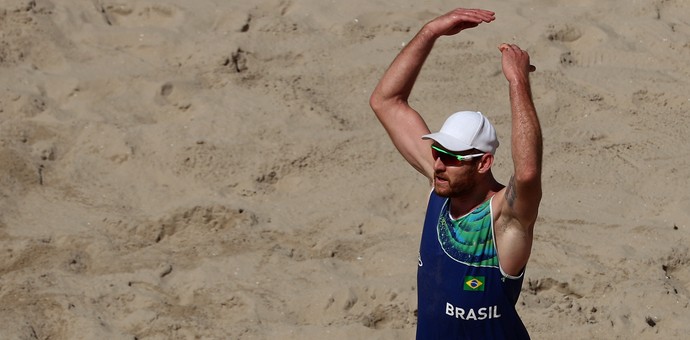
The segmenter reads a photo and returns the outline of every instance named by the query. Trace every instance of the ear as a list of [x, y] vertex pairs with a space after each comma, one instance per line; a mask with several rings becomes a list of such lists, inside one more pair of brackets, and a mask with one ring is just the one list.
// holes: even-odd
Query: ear
[[485, 153], [480, 159], [478, 163], [477, 161], [477, 169], [479, 173], [486, 173], [490, 171], [494, 161], [494, 155], [490, 153]]

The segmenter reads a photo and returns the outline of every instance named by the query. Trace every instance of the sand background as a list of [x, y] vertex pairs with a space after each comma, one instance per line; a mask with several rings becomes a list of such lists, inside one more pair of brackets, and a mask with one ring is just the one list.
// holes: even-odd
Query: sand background
[[497, 21], [438, 42], [414, 89], [412, 101], [435, 130], [448, 114], [463, 109], [481, 110], [492, 119], [503, 142], [494, 171], [503, 183], [510, 177], [509, 117], [506, 82], [500, 70], [499, 42], [516, 43], [529, 51], [538, 70], [532, 77], [533, 91], [544, 132], [544, 198], [518, 310], [534, 339], [680, 339], [690, 334], [690, 166], [690, 2], [682, 0], [608, 0], [428, 1], [260, 0], [254, 1], [0, 0], [0, 339], [411, 339], [415, 330], [417, 251], [428, 185], [397, 153], [368, 107], [368, 96], [388, 64], [424, 22], [455, 7], [480, 7], [496, 11]]

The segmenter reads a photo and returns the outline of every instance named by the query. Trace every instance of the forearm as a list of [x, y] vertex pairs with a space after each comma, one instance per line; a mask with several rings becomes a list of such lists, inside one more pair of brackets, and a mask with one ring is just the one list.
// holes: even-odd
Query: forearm
[[426, 59], [431, 51], [438, 36], [425, 26], [417, 34], [403, 49], [397, 56], [386, 71], [373, 92], [370, 101], [372, 108], [378, 113], [377, 108], [386, 105], [392, 101], [397, 102], [407, 102], [412, 89]]
[[430, 142], [422, 139], [423, 135], [428, 134], [429, 130], [421, 115], [409, 105], [408, 100], [418, 76], [437, 39], [442, 36], [449, 36], [454, 35], [465, 29], [476, 27], [481, 23], [487, 23], [494, 20], [494, 13], [489, 11], [477, 9], [455, 9], [427, 23], [401, 51], [396, 57], [386, 71], [374, 90], [369, 101], [371, 107], [387, 132], [397, 149], [412, 166], [429, 178], [433, 178], [433, 159], [429, 148]]
[[509, 83], [512, 118], [511, 149], [515, 173], [515, 180], [519, 183], [525, 183], [536, 184], [540, 183], [543, 150], [542, 141], [542, 135], [540, 125], [532, 98], [530, 84], [528, 79], [513, 80]]

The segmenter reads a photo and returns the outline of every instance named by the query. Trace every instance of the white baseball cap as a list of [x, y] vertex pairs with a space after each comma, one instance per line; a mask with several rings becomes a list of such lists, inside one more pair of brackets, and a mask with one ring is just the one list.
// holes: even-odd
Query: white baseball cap
[[439, 132], [429, 134], [422, 136], [422, 139], [432, 139], [449, 151], [462, 151], [476, 149], [488, 153], [494, 154], [499, 145], [495, 130], [491, 123], [481, 112], [469, 111], [461, 111], [453, 114], [446, 119]]

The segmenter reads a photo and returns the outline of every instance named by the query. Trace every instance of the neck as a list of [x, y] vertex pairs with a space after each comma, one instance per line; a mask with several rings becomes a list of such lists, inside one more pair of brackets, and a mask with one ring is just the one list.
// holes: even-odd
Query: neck
[[492, 197], [504, 187], [504, 186], [496, 181], [493, 176], [489, 176], [485, 181], [483, 181], [469, 192], [456, 196], [450, 197], [450, 209], [451, 217], [456, 218], [465, 215]]

